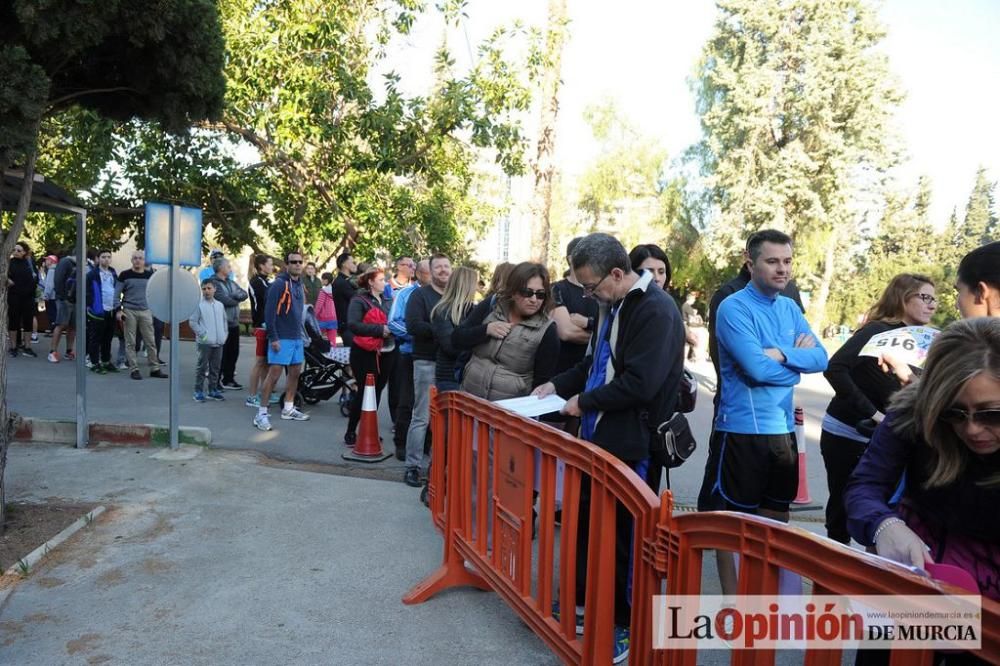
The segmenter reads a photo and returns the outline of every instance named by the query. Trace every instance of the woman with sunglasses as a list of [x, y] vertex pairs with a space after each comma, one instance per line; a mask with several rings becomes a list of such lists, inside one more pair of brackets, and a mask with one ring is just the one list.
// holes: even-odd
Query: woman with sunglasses
[[557, 332], [547, 312], [547, 306], [550, 300], [549, 278], [547, 270], [542, 264], [523, 262], [514, 267], [497, 299], [483, 299], [452, 334], [452, 345], [459, 350], [471, 350], [472, 355], [464, 370], [461, 389], [479, 397], [492, 401], [528, 395], [536, 387], [548, 381], [553, 374], [558, 357], [560, 344]]
[[877, 358], [857, 355], [874, 335], [906, 326], [922, 326], [928, 324], [936, 310], [935, 286], [929, 278], [921, 275], [905, 273], [894, 276], [865, 318], [866, 323], [831, 357], [824, 375], [835, 392], [823, 419], [820, 446], [827, 474], [829, 497], [826, 509], [826, 528], [828, 537], [845, 544], [850, 542], [843, 499], [844, 487], [866, 448], [875, 426], [882, 421], [891, 396], [903, 386], [896, 374], [883, 372]]
[[[983, 595], [1000, 601], [1000, 524], [995, 515], [1000, 502], [1000, 317], [982, 317], [955, 322], [939, 335], [930, 348], [921, 377], [894, 395], [889, 411], [847, 485], [845, 496], [850, 534], [862, 544], [873, 546], [879, 555], [922, 569], [927, 562], [948, 564], [964, 569], [976, 580]], [[888, 503], [905, 472], [905, 485], [898, 505], [893, 509]]]
[[28, 341], [33, 329], [33, 320], [36, 309], [35, 299], [36, 287], [36, 275], [30, 257], [30, 248], [23, 240], [14, 245], [8, 271], [8, 318], [10, 342], [9, 353], [12, 358], [20, 354], [33, 357], [38, 356], [31, 348]]

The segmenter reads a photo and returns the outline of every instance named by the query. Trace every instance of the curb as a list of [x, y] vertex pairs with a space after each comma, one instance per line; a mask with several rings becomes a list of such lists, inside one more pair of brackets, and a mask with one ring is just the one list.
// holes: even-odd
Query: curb
[[[123, 424], [90, 422], [89, 428], [88, 446], [169, 446], [169, 427], [150, 424]], [[45, 419], [30, 417], [21, 417], [13, 441], [24, 442], [69, 444], [76, 445], [76, 421]], [[203, 427], [181, 426], [178, 433], [179, 443], [203, 446], [210, 446], [212, 439], [211, 430]]]
[[10, 582], [0, 589], [0, 607], [14, 589], [16, 582], [26, 577], [34, 568], [43, 559], [54, 549], [83, 528], [92, 524], [95, 519], [106, 511], [105, 506], [99, 505], [64, 529], [40, 546], [21, 559], [5, 571], [0, 578], [6, 578]]

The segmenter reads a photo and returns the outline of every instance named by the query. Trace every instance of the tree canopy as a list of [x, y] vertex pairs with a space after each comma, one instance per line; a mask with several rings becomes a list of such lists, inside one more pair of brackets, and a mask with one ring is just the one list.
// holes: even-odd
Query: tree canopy
[[885, 54], [877, 48], [885, 33], [873, 6], [864, 0], [720, 0], [714, 31], [703, 52], [694, 85], [705, 139], [692, 152], [701, 166], [714, 212], [708, 234], [713, 258], [718, 265], [736, 263], [746, 234], [763, 227], [776, 227], [791, 233], [796, 242], [797, 263], [805, 288], [814, 290], [813, 302], [821, 313], [842, 253], [835, 252], [859, 226], [854, 203], [879, 196], [887, 170], [899, 161], [890, 120], [902, 95], [889, 72]]

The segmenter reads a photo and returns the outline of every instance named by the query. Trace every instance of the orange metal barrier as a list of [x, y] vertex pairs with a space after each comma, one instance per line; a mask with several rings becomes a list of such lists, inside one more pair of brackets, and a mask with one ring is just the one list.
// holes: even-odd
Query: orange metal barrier
[[[942, 585], [887, 562], [801, 529], [749, 515], [731, 512], [673, 513], [673, 501], [668, 491], [663, 497], [657, 528], [657, 561], [667, 574], [669, 595], [697, 595], [701, 592], [703, 551], [723, 550], [739, 553], [740, 559], [738, 595], [777, 595], [779, 569], [785, 569], [813, 582], [812, 593], [819, 595], [911, 595], [968, 594], [963, 590]], [[1000, 603], [982, 598], [982, 649], [975, 654], [990, 664], [1000, 664]], [[697, 663], [697, 652], [688, 650], [654, 651], [650, 660], [639, 662], [676, 666], [692, 666]], [[896, 649], [891, 652], [891, 666], [930, 665], [933, 661], [934, 651]], [[733, 651], [732, 664], [740, 666], [774, 664], [774, 651], [758, 650]], [[810, 666], [831, 666], [842, 664], [842, 650], [806, 650], [804, 663]]]
[[[441, 567], [407, 594], [404, 603], [421, 603], [442, 590], [463, 584], [496, 591], [565, 663], [611, 663], [613, 644], [613, 604], [598, 602], [614, 598], [616, 499], [634, 516], [636, 535], [653, 535], [660, 502], [654, 493], [626, 465], [597, 447], [535, 422], [500, 410], [486, 401], [458, 392], [446, 392], [435, 397], [432, 418], [433, 446], [429, 498], [435, 523], [443, 527], [444, 561]], [[633, 595], [631, 644], [651, 645], [652, 595], [659, 589], [653, 565], [652, 539], [633, 539]], [[584, 636], [576, 637], [574, 617], [578, 507], [582, 475], [591, 477], [591, 503]], [[561, 527], [557, 545], [555, 521], [557, 459], [565, 462]], [[537, 450], [539, 461], [537, 553], [532, 546], [532, 511]], [[558, 598], [564, 611], [557, 622], [552, 611], [558, 582]]]
[[[497, 592], [565, 664], [609, 664], [612, 656], [616, 502], [625, 507], [634, 520], [630, 664], [695, 665], [698, 655], [693, 650], [652, 650], [652, 595], [698, 595], [701, 590], [703, 551], [726, 550], [740, 554], [739, 595], [776, 595], [780, 568], [812, 580], [814, 594], [861, 595], [930, 595], [962, 591], [940, 588], [935, 582], [802, 530], [745, 514], [722, 512], [673, 514], [673, 499], [668, 490], [660, 499], [625, 464], [599, 448], [541, 424], [500, 410], [490, 403], [464, 393], [448, 392], [433, 396], [431, 410], [433, 445], [428, 495], [433, 521], [444, 537], [443, 565], [403, 597], [404, 604], [421, 603], [444, 589], [467, 585]], [[576, 637], [574, 616], [579, 487], [584, 475], [591, 477], [591, 503], [583, 637]], [[1000, 663], [1000, 604], [983, 599], [983, 648], [977, 655], [989, 663]], [[735, 650], [731, 662], [740, 666], [774, 664], [774, 651]], [[891, 665], [932, 664], [933, 653], [929, 650], [893, 650]], [[806, 650], [803, 663], [812, 666], [841, 664], [840, 650]], [[566, 463], [562, 497], [556, 498], [556, 460]], [[532, 543], [532, 508], [538, 492], [538, 549]], [[562, 500], [562, 522], [557, 536], [554, 516], [557, 498]], [[558, 621], [553, 617], [552, 606], [557, 597], [563, 611]]]

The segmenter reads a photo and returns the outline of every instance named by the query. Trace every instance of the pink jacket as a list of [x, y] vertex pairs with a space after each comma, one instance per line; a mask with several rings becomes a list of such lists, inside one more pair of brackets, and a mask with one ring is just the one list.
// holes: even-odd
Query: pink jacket
[[323, 322], [337, 322], [337, 315], [331, 291], [324, 287], [319, 292], [315, 306], [315, 313], [318, 321]]

